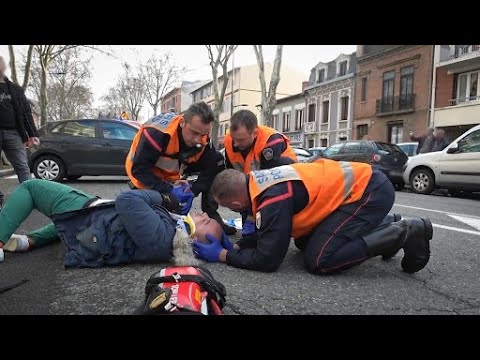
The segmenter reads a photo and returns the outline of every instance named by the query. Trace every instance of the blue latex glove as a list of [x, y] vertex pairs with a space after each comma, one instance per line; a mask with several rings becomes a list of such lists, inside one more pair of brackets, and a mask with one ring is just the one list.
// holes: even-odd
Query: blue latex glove
[[177, 200], [181, 203], [185, 202], [189, 197], [194, 195], [191, 192], [190, 187], [186, 185], [177, 185], [172, 188], [171, 194], [174, 195]]
[[185, 201], [180, 203], [182, 207], [182, 215], [187, 215], [192, 207], [194, 196], [192, 192], [187, 193], [190, 195]]
[[195, 254], [200, 258], [206, 261], [211, 262], [219, 262], [220, 252], [224, 249], [221, 243], [217, 241], [213, 241], [209, 239], [210, 243], [206, 244], [198, 241], [193, 242], [193, 249]]
[[242, 237], [243, 237], [254, 234], [256, 230], [256, 226], [255, 223], [247, 219], [244, 223], [243, 225], [242, 232]]
[[174, 186], [171, 192], [171, 193], [178, 201], [182, 209], [181, 214], [182, 215], [187, 215], [190, 210], [192, 206], [194, 195], [191, 191], [190, 186], [186, 185], [182, 185], [180, 186]]
[[229, 251], [233, 249], [233, 244], [229, 239], [225, 233], [223, 231], [223, 233], [221, 241], [220, 241], [213, 236], [209, 234], [206, 234], [206, 237], [208, 241], [213, 242], [220, 242], [223, 248]]

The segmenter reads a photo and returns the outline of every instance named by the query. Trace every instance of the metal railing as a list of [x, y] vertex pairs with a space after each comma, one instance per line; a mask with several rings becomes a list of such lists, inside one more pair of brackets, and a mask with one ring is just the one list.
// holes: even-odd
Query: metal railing
[[480, 52], [480, 45], [459, 45], [461, 46], [456, 46], [454, 52], [455, 53], [450, 56], [450, 59], [453, 59], [461, 57], [469, 54], [473, 52]]
[[394, 112], [398, 111], [413, 110], [415, 105], [415, 94], [407, 94], [409, 95], [393, 96], [380, 99], [377, 99], [376, 104], [376, 113], [378, 114]]
[[458, 105], [460, 104], [475, 103], [479, 103], [480, 101], [480, 96], [471, 96], [473, 97], [463, 98], [453, 99], [449, 100], [449, 105], [452, 106]]

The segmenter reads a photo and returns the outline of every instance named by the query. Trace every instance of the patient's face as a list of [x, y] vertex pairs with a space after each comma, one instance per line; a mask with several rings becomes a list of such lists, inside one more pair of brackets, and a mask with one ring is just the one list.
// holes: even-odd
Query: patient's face
[[200, 241], [204, 243], [210, 243], [206, 238], [207, 233], [212, 236], [217, 240], [221, 241], [223, 235], [223, 231], [219, 223], [212, 219], [205, 213], [195, 214], [191, 216], [195, 224], [196, 230], [194, 236]]

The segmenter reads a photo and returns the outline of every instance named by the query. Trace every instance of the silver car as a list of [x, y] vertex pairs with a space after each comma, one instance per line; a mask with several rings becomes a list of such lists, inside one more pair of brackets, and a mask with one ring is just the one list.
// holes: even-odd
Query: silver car
[[444, 188], [453, 193], [460, 191], [475, 192], [480, 190], [480, 125], [477, 125], [466, 132], [455, 140], [442, 151], [422, 154], [409, 158], [403, 176], [405, 184], [410, 184], [412, 191], [421, 194], [429, 194], [436, 188]]

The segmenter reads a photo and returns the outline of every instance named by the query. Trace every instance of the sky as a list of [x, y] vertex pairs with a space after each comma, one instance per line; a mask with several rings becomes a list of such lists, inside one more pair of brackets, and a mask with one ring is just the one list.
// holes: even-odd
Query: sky
[[[161, 54], [169, 50], [178, 64], [187, 68], [187, 72], [183, 75], [183, 80], [211, 80], [211, 71], [207, 51], [204, 45], [113, 45], [109, 47], [116, 56], [111, 57], [98, 53], [94, 54], [92, 62], [92, 76], [91, 87], [95, 99], [94, 106], [101, 105], [100, 99], [115, 82], [121, 71], [121, 66], [124, 61], [133, 66], [144, 60], [148, 59], [152, 54]], [[309, 78], [310, 70], [319, 62], [327, 62], [332, 60], [342, 53], [349, 54], [356, 50], [356, 45], [284, 45], [283, 51], [282, 64], [305, 73], [305, 81]], [[246, 65], [256, 64], [256, 58], [252, 45], [240, 45], [235, 52], [234, 61], [235, 67]], [[273, 62], [277, 45], [263, 45], [264, 62]], [[0, 45], [0, 54], [9, 62], [8, 45]], [[143, 116], [147, 118], [154, 114], [148, 112], [148, 106], [145, 106]], [[28, 45], [17, 45], [16, 49], [25, 51]]]

